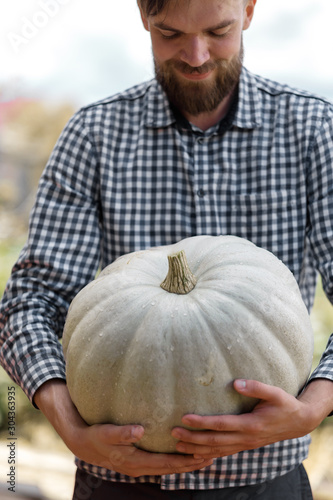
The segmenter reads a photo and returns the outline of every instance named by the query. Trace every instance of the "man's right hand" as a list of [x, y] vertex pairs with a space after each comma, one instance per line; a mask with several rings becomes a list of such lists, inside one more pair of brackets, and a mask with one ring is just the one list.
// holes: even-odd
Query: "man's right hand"
[[139, 449], [133, 445], [142, 438], [145, 429], [141, 426], [135, 425], [118, 426], [110, 424], [98, 424], [90, 426], [85, 423], [72, 402], [66, 385], [64, 381], [56, 379], [44, 383], [36, 392], [34, 400], [36, 404], [53, 426], [71, 452], [80, 459], [88, 463], [109, 469], [133, 477], [145, 475], [162, 475], [188, 472], [206, 467], [212, 464], [212, 460], [195, 459], [192, 455], [150, 453]]

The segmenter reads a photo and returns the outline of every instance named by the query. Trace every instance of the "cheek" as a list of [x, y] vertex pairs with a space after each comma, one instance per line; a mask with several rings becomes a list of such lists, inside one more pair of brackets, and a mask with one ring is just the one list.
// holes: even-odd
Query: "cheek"
[[211, 46], [210, 53], [212, 58], [217, 59], [231, 60], [235, 56], [239, 54], [241, 47], [241, 35], [239, 36], [235, 36], [223, 39], [212, 43]]
[[174, 46], [174, 44], [170, 41], [164, 40], [158, 37], [151, 36], [152, 44], [152, 48], [154, 56], [158, 61], [163, 62], [175, 58], [178, 52], [178, 48]]

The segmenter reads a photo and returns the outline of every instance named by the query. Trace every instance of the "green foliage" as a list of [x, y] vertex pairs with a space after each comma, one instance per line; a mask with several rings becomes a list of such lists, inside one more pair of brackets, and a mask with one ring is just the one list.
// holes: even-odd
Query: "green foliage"
[[0, 240], [0, 296], [2, 297], [7, 281], [10, 275], [11, 269], [17, 259], [21, 249], [23, 245], [21, 241]]

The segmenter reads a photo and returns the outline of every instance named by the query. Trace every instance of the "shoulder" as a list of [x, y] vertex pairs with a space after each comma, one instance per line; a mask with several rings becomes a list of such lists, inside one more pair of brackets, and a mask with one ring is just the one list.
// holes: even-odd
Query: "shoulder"
[[325, 124], [332, 129], [333, 125], [333, 106], [329, 99], [313, 93], [251, 73], [245, 68], [243, 68], [240, 84], [240, 100], [243, 116], [251, 115], [253, 123], [266, 124], [267, 127], [271, 128], [273, 124], [277, 127], [288, 127], [288, 130], [292, 129], [294, 133], [302, 133], [306, 136], [311, 135], [321, 128]]
[[284, 106], [291, 110], [297, 110], [301, 113], [304, 112], [308, 113], [312, 111], [326, 115], [332, 115], [333, 111], [333, 103], [327, 98], [305, 90], [282, 83], [257, 75], [252, 74], [258, 91], [263, 101], [270, 101], [277, 106]]
[[73, 119], [79, 121], [89, 128], [97, 126], [99, 122], [105, 126], [107, 123], [114, 124], [115, 120], [128, 122], [141, 115], [146, 106], [146, 102], [149, 95], [154, 87], [155, 81], [151, 80], [134, 86], [124, 91], [87, 105], [83, 107], [74, 115]]
[[123, 91], [116, 94], [83, 107], [82, 110], [87, 111], [91, 109], [106, 108], [114, 105], [118, 103], [129, 102], [140, 100], [145, 97], [147, 93], [155, 82], [154, 79], [146, 82], [141, 83]]

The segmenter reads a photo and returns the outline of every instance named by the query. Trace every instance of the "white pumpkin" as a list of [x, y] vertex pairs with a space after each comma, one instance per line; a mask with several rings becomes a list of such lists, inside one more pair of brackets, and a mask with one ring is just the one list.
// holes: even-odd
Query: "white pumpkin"
[[[271, 253], [241, 238], [230, 236], [199, 236], [186, 239], [176, 244], [137, 252], [122, 256], [104, 270], [97, 279], [85, 287], [72, 302], [65, 325], [63, 345], [67, 366], [67, 383], [72, 400], [86, 423], [143, 424], [146, 433], [137, 446], [153, 452], [175, 452], [175, 439], [169, 434], [173, 427], [181, 425], [181, 417], [187, 413], [206, 415], [233, 414], [250, 411], [257, 401], [239, 395], [231, 386], [235, 378], [253, 379], [277, 386], [296, 396], [306, 381], [311, 368], [313, 349], [313, 336], [309, 316], [301, 297], [297, 282], [286, 266]], [[168, 258], [171, 254], [170, 272], [165, 282], [160, 286], [168, 273]]]

